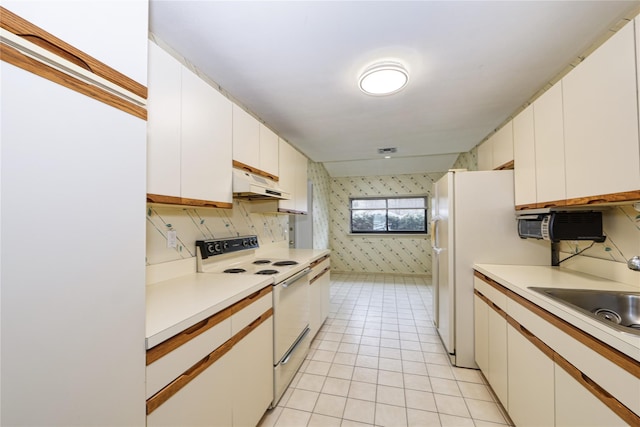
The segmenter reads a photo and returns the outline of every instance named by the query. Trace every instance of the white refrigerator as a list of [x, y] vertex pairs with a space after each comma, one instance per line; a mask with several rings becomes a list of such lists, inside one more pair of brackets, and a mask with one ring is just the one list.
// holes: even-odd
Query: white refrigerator
[[514, 207], [513, 171], [473, 171], [452, 170], [435, 183], [435, 192], [432, 202], [431, 237], [433, 253], [432, 260], [433, 264], [432, 275], [434, 294], [434, 323], [453, 365], [460, 367], [475, 368], [474, 341], [473, 265], [477, 263], [539, 265], [550, 265], [551, 251], [549, 242], [519, 238]]

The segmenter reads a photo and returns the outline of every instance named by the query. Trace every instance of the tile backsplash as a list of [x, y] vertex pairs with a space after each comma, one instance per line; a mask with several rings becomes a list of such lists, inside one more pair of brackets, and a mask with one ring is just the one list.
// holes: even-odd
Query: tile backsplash
[[[289, 215], [265, 214], [251, 213], [250, 203], [236, 200], [232, 209], [188, 208], [160, 205], [147, 204], [146, 229], [146, 265], [152, 265], [189, 258], [195, 257], [195, 241], [201, 239], [233, 237], [245, 235], [257, 235], [261, 246], [288, 240]], [[168, 231], [176, 231], [177, 245], [174, 249], [168, 247]]]

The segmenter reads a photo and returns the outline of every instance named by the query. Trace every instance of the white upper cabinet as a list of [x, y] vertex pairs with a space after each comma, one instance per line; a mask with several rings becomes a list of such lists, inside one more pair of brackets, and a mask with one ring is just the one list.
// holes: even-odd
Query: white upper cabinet
[[279, 146], [280, 179], [279, 183], [280, 187], [291, 194], [290, 200], [279, 200], [279, 209], [293, 213], [307, 213], [307, 158], [282, 139], [279, 139]]
[[[563, 107], [562, 84], [558, 82], [533, 103], [534, 120], [535, 156], [537, 201], [541, 203], [555, 204], [555, 202], [564, 201], [566, 197], [565, 186], [565, 150], [563, 124]], [[563, 202], [557, 204], [565, 204]]]
[[143, 85], [147, 85], [147, 55], [148, 21], [148, 1], [87, 1], [67, 0], [41, 1], [3, 0], [2, 6], [76, 48]]
[[235, 104], [233, 104], [233, 159], [246, 165], [258, 168], [260, 163], [260, 124], [256, 119], [243, 109]]
[[515, 202], [516, 206], [525, 206], [532, 207], [537, 203], [536, 188], [536, 167], [534, 121], [533, 105], [530, 105], [513, 119], [514, 172]]
[[176, 199], [164, 200], [151, 197], [152, 201], [192, 205], [201, 205], [215, 207], [232, 207], [232, 103], [215, 89], [155, 44], [149, 42], [149, 82], [147, 158], [147, 192], [152, 195], [168, 196]]
[[507, 168], [508, 164], [514, 160], [513, 143], [513, 122], [509, 121], [482, 144], [478, 149], [478, 170], [490, 170]]
[[279, 139], [277, 134], [263, 124], [260, 124], [260, 169], [269, 174], [275, 176], [279, 176]]
[[149, 42], [149, 84], [147, 109], [148, 113], [147, 132], [147, 155], [148, 159], [147, 170], [147, 193], [180, 197], [181, 119], [181, 83], [182, 65], [170, 55], [154, 43]]
[[640, 153], [638, 133], [638, 107], [634, 27], [632, 22], [621, 29], [573, 70], [563, 79], [567, 198], [596, 197], [602, 195], [640, 190]]
[[247, 112], [235, 104], [233, 106], [233, 160], [242, 163], [249, 170], [260, 175], [267, 176], [273, 179], [279, 176], [278, 141], [278, 136], [266, 126], [260, 122]]
[[232, 132], [231, 128], [232, 118], [232, 103], [216, 90], [193, 73], [185, 68], [182, 74], [182, 115], [181, 162], [181, 198], [226, 202], [232, 203]]

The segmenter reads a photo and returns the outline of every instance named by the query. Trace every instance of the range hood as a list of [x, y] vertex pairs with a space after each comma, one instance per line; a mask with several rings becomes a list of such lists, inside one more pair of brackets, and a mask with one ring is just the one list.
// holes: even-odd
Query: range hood
[[233, 194], [234, 198], [239, 198], [251, 200], [279, 199], [290, 200], [290, 194], [279, 188], [276, 182], [267, 178], [242, 170], [233, 168]]

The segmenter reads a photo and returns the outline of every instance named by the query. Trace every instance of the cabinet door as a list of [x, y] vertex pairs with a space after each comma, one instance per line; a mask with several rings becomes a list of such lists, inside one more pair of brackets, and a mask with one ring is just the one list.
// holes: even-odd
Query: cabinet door
[[308, 160], [306, 156], [299, 152], [294, 150], [295, 158], [295, 210], [298, 212], [307, 213], [308, 209], [308, 203], [307, 199], [308, 191], [308, 179], [307, 172]]
[[147, 109], [148, 113], [147, 130], [147, 193], [180, 197], [181, 121], [181, 81], [182, 65], [156, 44], [149, 42], [149, 57], [148, 96]]
[[535, 165], [536, 169], [536, 177], [537, 199], [538, 203], [554, 202], [566, 199], [565, 182], [565, 149], [563, 115], [563, 82], [558, 82], [534, 102]]
[[98, 1], [52, 0], [42, 1], [3, 0], [2, 6], [8, 9], [58, 38], [138, 82], [143, 85], [147, 85], [148, 1]]
[[183, 66], [182, 73], [182, 119], [181, 180], [181, 197], [188, 198], [224, 202], [232, 202], [232, 103], [207, 83]]
[[331, 287], [330, 278], [330, 272], [326, 271], [317, 281], [320, 286], [321, 308], [320, 320], [322, 325], [328, 317], [330, 310], [330, 285]]
[[233, 359], [233, 384], [232, 388], [233, 402], [233, 426], [256, 426], [273, 400], [273, 345], [273, 318], [271, 317], [255, 329], [234, 346], [230, 354]]
[[515, 424], [520, 427], [554, 426], [554, 362], [512, 326], [508, 324], [508, 412]]
[[235, 104], [233, 104], [232, 122], [233, 124], [232, 132], [233, 136], [233, 159], [244, 164], [260, 169], [260, 123], [246, 111]]
[[232, 373], [232, 368], [234, 361], [230, 352], [223, 356], [155, 410], [147, 416], [147, 427], [166, 426], [184, 426], [197, 427], [214, 426], [227, 427], [232, 425], [232, 409], [233, 395], [229, 391], [234, 383]]
[[508, 407], [507, 351], [507, 323], [506, 319], [493, 309], [489, 309], [488, 312], [488, 354], [488, 363], [489, 381], [492, 388], [502, 403], [504, 407]]
[[529, 205], [533, 205], [537, 202], [536, 189], [536, 172], [534, 118], [533, 104], [532, 104], [514, 118], [513, 123], [514, 174], [515, 200], [515, 206]]
[[296, 150], [283, 140], [279, 138], [279, 186], [285, 191], [289, 192], [292, 196], [290, 200], [279, 200], [279, 207], [283, 209], [295, 210], [296, 206], [295, 198], [296, 182], [296, 171], [295, 167], [296, 157]]
[[260, 123], [260, 169], [263, 171], [275, 176], [278, 176], [279, 172], [279, 147], [278, 136], [272, 131], [264, 125]]
[[492, 169], [496, 169], [514, 160], [513, 143], [513, 122], [510, 121], [497, 131], [493, 138], [492, 147], [493, 154], [492, 155]]
[[492, 138], [490, 138], [487, 140], [478, 147], [478, 170], [480, 171], [493, 170], [493, 147]]
[[[555, 364], [555, 418], [556, 426], [573, 426], [577, 427], [598, 426], [609, 426], [611, 427], [628, 425], [614, 413], [603, 403], [586, 389], [563, 369], [559, 365]], [[514, 418], [517, 425], [518, 421]]]
[[638, 132], [638, 111], [635, 48], [633, 22], [621, 29], [573, 70], [563, 79], [567, 198], [576, 198], [636, 190], [640, 189], [640, 150]]
[[476, 295], [474, 295], [474, 334], [475, 338], [474, 342], [475, 350], [475, 361], [478, 366], [487, 379], [489, 379], [489, 348], [488, 325], [488, 312], [489, 308], [485, 302]]

